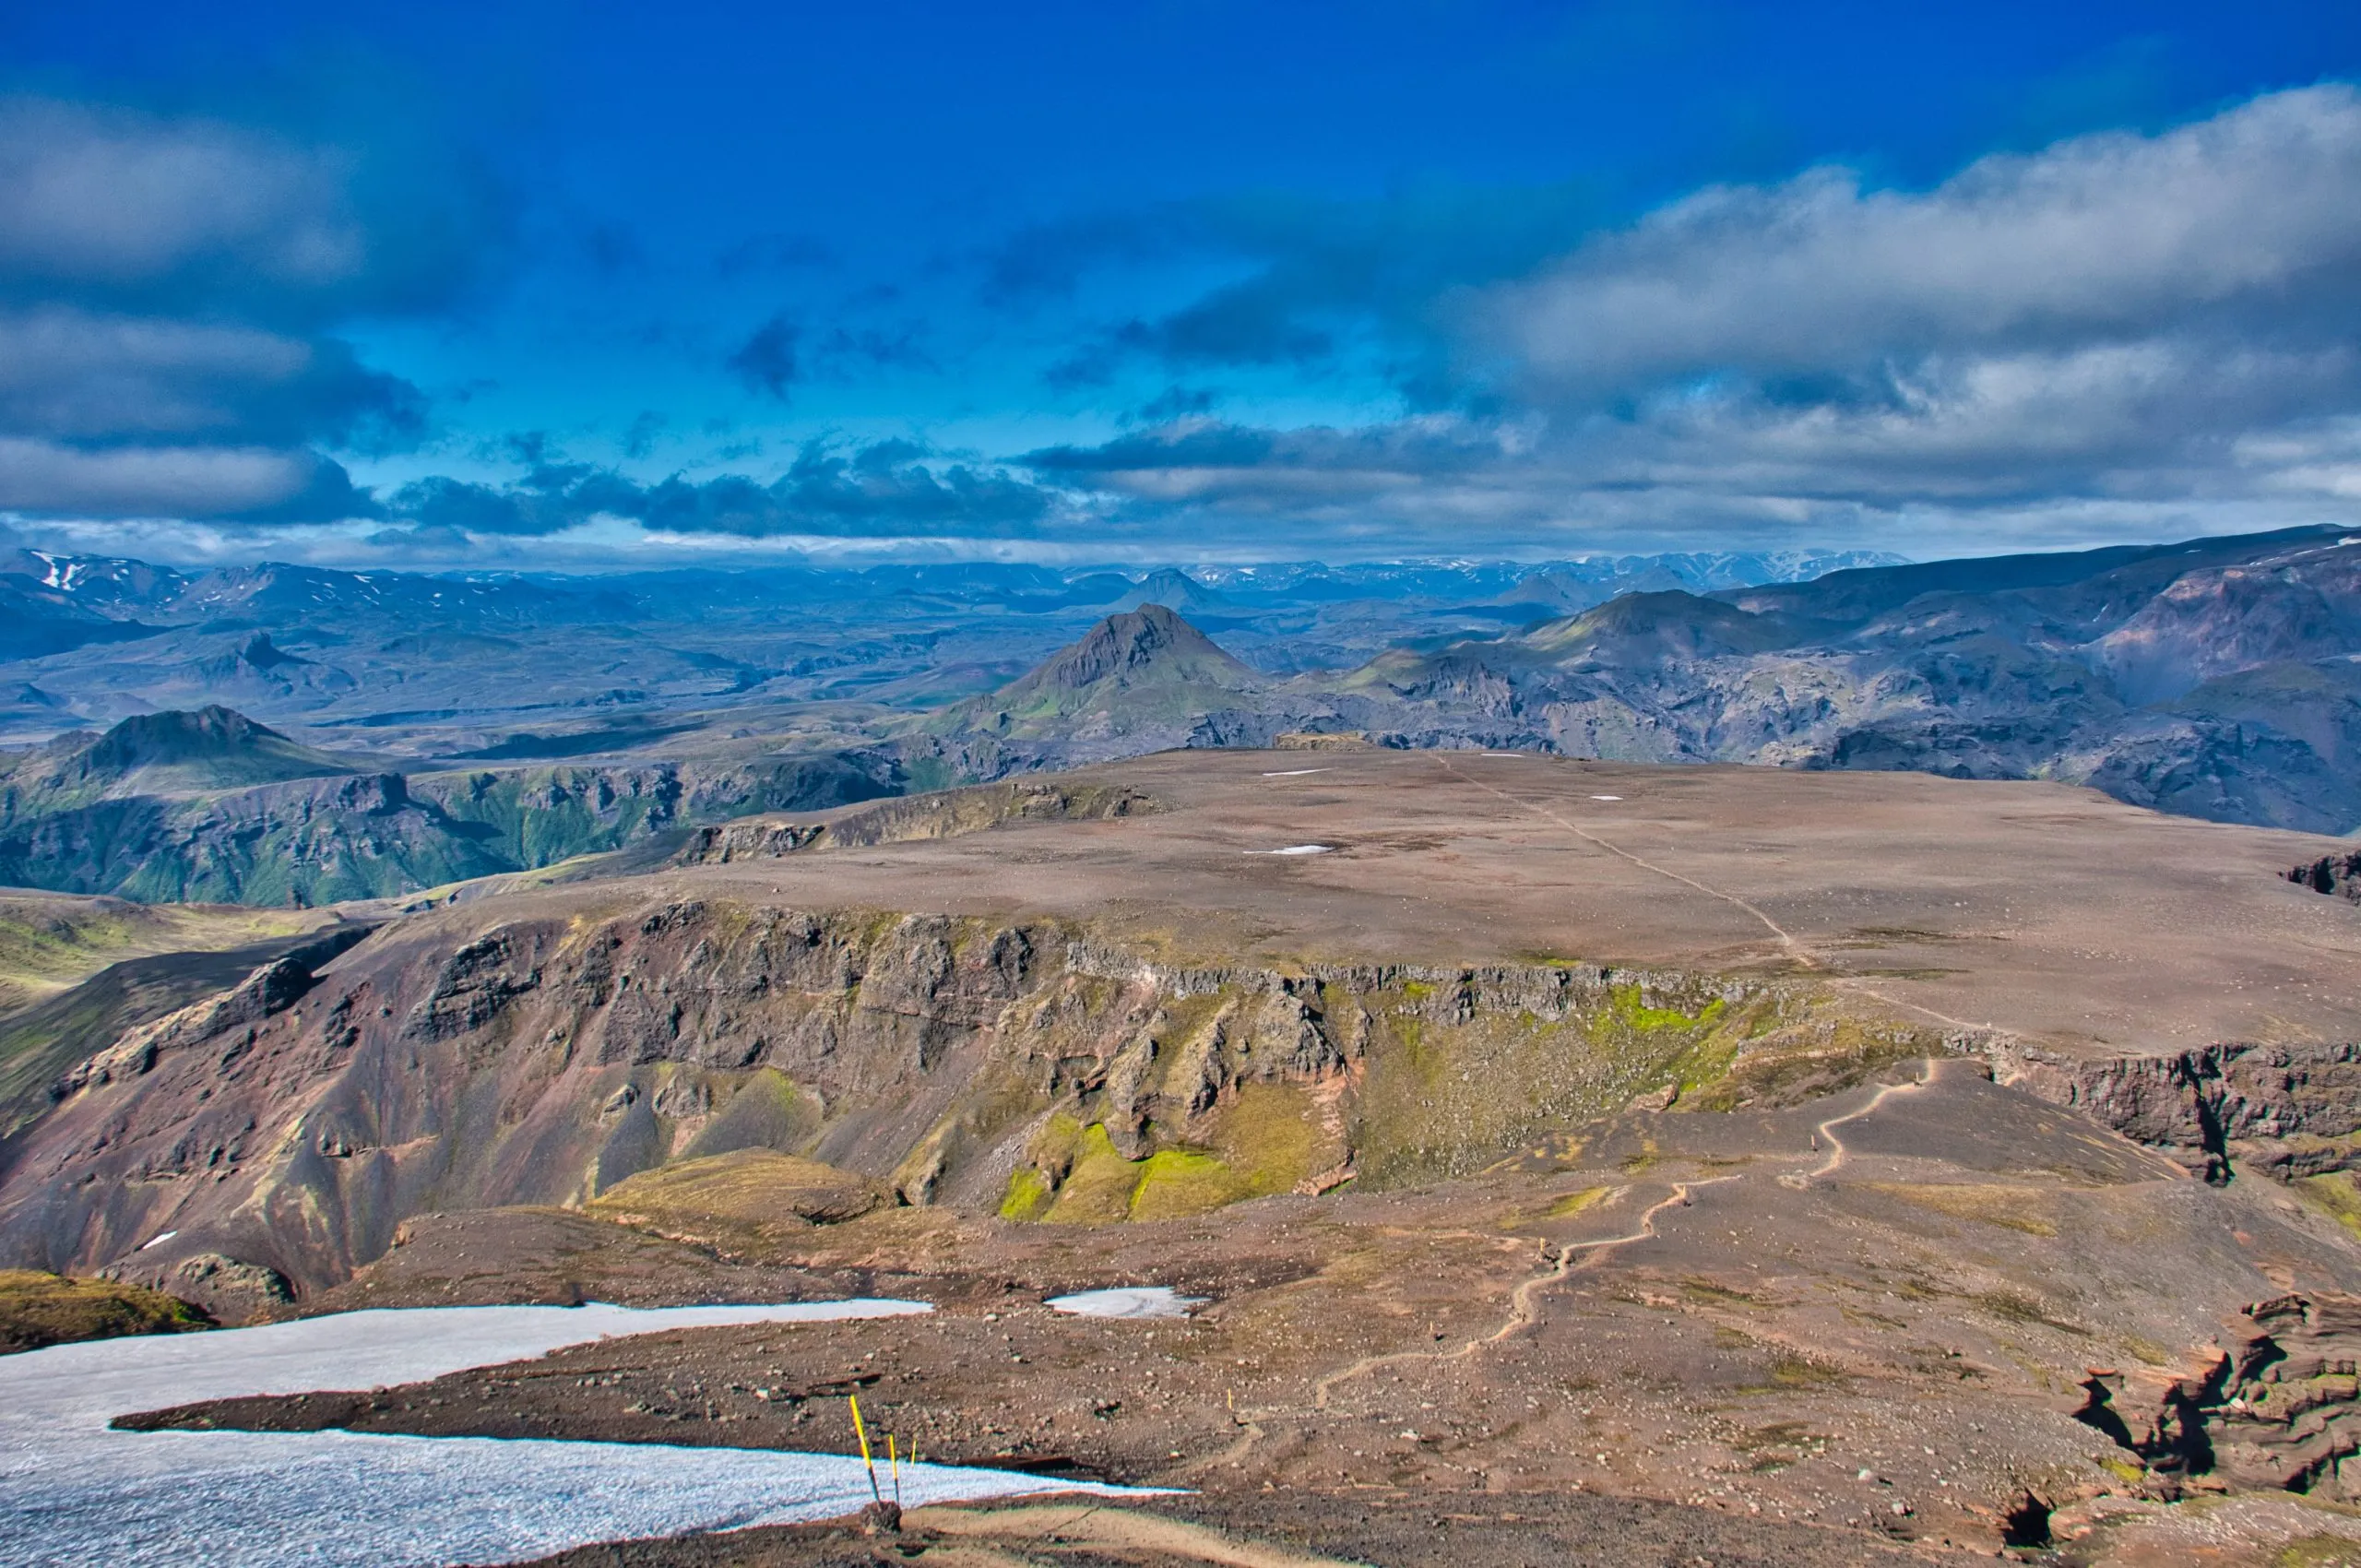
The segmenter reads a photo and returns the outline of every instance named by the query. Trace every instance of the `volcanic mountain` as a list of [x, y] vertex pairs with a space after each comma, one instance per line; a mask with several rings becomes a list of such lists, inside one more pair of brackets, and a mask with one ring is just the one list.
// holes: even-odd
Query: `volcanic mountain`
[[994, 693], [957, 706], [928, 728], [973, 729], [1016, 739], [1053, 736], [1085, 740], [1172, 731], [1174, 744], [1186, 738], [1190, 721], [1234, 707], [1267, 683], [1254, 670], [1224, 651], [1181, 616], [1159, 603], [1109, 616], [1025, 676]]
[[1219, 611], [1234, 608], [1234, 602], [1227, 596], [1202, 584], [1178, 569], [1168, 567], [1156, 570], [1115, 602], [1122, 608], [1167, 607], [1184, 613]]
[[194, 712], [170, 711], [130, 717], [97, 737], [85, 732], [65, 737], [19, 763], [4, 776], [13, 794], [73, 798], [77, 801], [192, 793], [299, 779], [349, 775], [362, 770], [347, 760], [304, 745], [226, 707], [208, 706]]

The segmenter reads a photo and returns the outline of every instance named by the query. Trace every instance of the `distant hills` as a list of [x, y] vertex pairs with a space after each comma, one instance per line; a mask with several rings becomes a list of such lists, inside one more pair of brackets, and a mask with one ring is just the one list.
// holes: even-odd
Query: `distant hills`
[[367, 755], [341, 756], [306, 746], [229, 709], [216, 707], [129, 718], [102, 734], [73, 733], [0, 767], [0, 885], [162, 900], [310, 906], [343, 899], [394, 896], [453, 882], [547, 866], [580, 854], [622, 849], [707, 821], [751, 812], [823, 808], [878, 797], [900, 788], [886, 759], [872, 758], [870, 771], [837, 754], [787, 756], [703, 766], [665, 761], [403, 774]]
[[[1696, 553], [1540, 564], [1427, 562], [1109, 570], [978, 562], [833, 568], [682, 569], [593, 576], [349, 571], [280, 563], [184, 572], [136, 561], [0, 550], [0, 743], [33, 742], [148, 711], [226, 706], [291, 734], [338, 728], [367, 730], [369, 745], [424, 762], [478, 756], [579, 755], [614, 743], [575, 744], [604, 731], [680, 731], [680, 713], [747, 713], [758, 730], [809, 704], [866, 704], [908, 712], [996, 691], [1106, 615], [1161, 603], [1224, 636], [1228, 653], [1267, 673], [1349, 667], [1404, 639], [1489, 632], [1598, 603], [1632, 586], [1708, 589], [1782, 580], [1879, 559], [1856, 552]], [[1538, 600], [1520, 600], [1519, 584], [1539, 575], [1550, 587]]]
[[217, 704], [194, 712], [170, 711], [128, 718], [101, 735], [75, 734], [63, 738], [7, 773], [12, 789], [44, 789], [77, 799], [112, 799], [142, 794], [174, 795], [303, 778], [343, 775], [361, 771], [352, 762], [293, 742], [284, 735]]
[[284, 903], [386, 895], [637, 845], [745, 812], [805, 809], [1171, 748], [1264, 745], [1287, 731], [1354, 732], [1381, 746], [1520, 748], [1575, 756], [2063, 779], [2169, 813], [2340, 834], [2361, 830], [2361, 540], [2314, 528], [2162, 545], [1916, 564], [1848, 564], [1801, 582], [1724, 579], [1807, 562], [1687, 556], [1526, 567], [1422, 564], [1079, 574], [993, 565], [736, 574], [684, 572], [609, 579], [450, 578], [274, 566], [184, 576], [134, 562], [0, 556], [0, 595], [24, 613], [0, 624], [35, 653], [0, 661], [0, 722], [42, 742], [0, 756], [0, 883], [141, 897]]

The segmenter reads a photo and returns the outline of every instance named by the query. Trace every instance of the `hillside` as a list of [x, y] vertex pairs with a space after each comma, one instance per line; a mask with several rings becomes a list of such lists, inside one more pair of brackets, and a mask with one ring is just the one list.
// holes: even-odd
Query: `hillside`
[[867, 768], [831, 754], [698, 764], [659, 762], [403, 772], [371, 768], [300, 744], [234, 712], [216, 707], [129, 719], [101, 736], [73, 735], [27, 755], [0, 776], [0, 885], [158, 901], [312, 907], [343, 899], [391, 897], [644, 843], [705, 821], [761, 811], [823, 809], [894, 792], [889, 759], [870, 757]]
[[[2354, 1090], [2356, 907], [2287, 878], [2335, 841], [2164, 817], [2061, 785], [1373, 751], [1166, 754], [1059, 778], [722, 829], [682, 862], [627, 879], [509, 888], [389, 919], [348, 948], [283, 952], [231, 986], [56, 1057], [6, 1038], [16, 1132], [0, 1144], [0, 1264], [78, 1272], [186, 1297], [224, 1322], [350, 1307], [893, 1294], [936, 1304], [884, 1339], [861, 1324], [611, 1340], [567, 1360], [354, 1392], [211, 1400], [137, 1416], [135, 1430], [320, 1430], [841, 1451], [847, 1389], [943, 1460], [1046, 1464], [1265, 1502], [1264, 1477], [1369, 1510], [1337, 1478], [1417, 1495], [1422, 1519], [1478, 1465], [1558, 1501], [1684, 1495], [1700, 1466], [1762, 1519], [1863, 1495], [1915, 1530], [1992, 1550], [2136, 1489], [2145, 1521], [2187, 1490], [2241, 1511], [2343, 1497], [2335, 1438], [2361, 1411], [2351, 1390], [2361, 1113]], [[1074, 1320], [1041, 1298], [1149, 1284], [1196, 1299], [1186, 1320]]]
[[2361, 827], [2361, 787], [2349, 764], [2361, 725], [2361, 544], [2322, 529], [2183, 545], [1843, 571], [1810, 583], [1695, 596], [1676, 591], [1638, 594], [1521, 633], [1395, 649], [1333, 683], [1351, 725], [1404, 743], [1513, 746], [1595, 757], [1932, 772], [1964, 778], [2052, 778], [2092, 784], [2133, 803], [2209, 818], [2343, 834]]
[[[426, 1192], [394, 1178], [420, 1160], [444, 1206], [581, 1202], [656, 1167], [759, 1146], [841, 1168], [908, 1198], [1061, 1220], [1177, 1215], [1351, 1171], [1393, 1185], [1482, 1170], [1567, 1117], [1604, 1114], [1670, 1083], [1696, 1104], [1786, 1103], [1908, 1056], [1970, 1049], [2020, 1064], [2160, 1057], [2275, 1032], [2334, 1039], [2361, 1011], [2343, 945], [2361, 912], [2285, 879], [2330, 841], [2159, 818], [2061, 786], [1357, 753], [1303, 761], [1240, 751], [1123, 762], [1038, 787], [1126, 802], [1121, 812], [1006, 810], [925, 827], [929, 801], [956, 816], [962, 795], [897, 802], [892, 835], [727, 834], [734, 848], [641, 879], [513, 890], [393, 921], [331, 964], [316, 954], [261, 970], [231, 998], [136, 1034], [82, 1066], [0, 1187], [0, 1263], [88, 1272], [163, 1229], [320, 1286], [379, 1254]], [[219, 1168], [224, 1181], [119, 1198], [43, 1171]], [[467, 1132], [466, 1104], [507, 1106], [499, 1123]], [[1249, 853], [1305, 843], [1329, 852], [1293, 860]], [[224, 1068], [220, 1037], [261, 1030]]]

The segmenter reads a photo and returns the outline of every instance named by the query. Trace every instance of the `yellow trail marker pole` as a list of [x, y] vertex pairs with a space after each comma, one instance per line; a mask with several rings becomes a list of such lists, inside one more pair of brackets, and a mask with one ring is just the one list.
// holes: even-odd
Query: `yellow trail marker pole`
[[859, 1409], [857, 1396], [848, 1396], [852, 1417], [874, 1501], [882, 1503], [883, 1499], [874, 1472], [873, 1458]]
[[889, 1467], [896, 1497], [895, 1502], [898, 1507], [901, 1500], [896, 1435], [888, 1432]]

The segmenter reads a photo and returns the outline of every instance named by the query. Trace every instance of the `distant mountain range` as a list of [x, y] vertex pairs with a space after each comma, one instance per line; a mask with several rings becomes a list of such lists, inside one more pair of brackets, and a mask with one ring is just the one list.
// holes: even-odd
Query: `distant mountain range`
[[[946, 710], [931, 730], [1018, 742], [1024, 766], [1060, 766], [1153, 744], [1263, 744], [1283, 731], [1357, 731], [1380, 745], [1524, 748], [1614, 759], [1925, 771], [1964, 778], [2046, 778], [2092, 785], [2133, 803], [2208, 818], [2341, 834], [2361, 827], [2361, 542], [2328, 529], [2165, 545], [1846, 570], [1804, 583], [1724, 589], [1642, 591], [1509, 633], [1396, 647], [1354, 670], [1270, 680], [1207, 669], [1204, 637], [1157, 606], [1117, 618], [998, 696]], [[1088, 648], [1131, 649], [1116, 671]], [[1050, 689], [1059, 723], [1037, 716]]]
[[[1806, 562], [1696, 555], [1530, 569], [1441, 564], [1061, 576], [1034, 567], [891, 567], [865, 573], [678, 574], [599, 580], [460, 579], [270, 567], [185, 576], [136, 563], [18, 556], [0, 576], [16, 647], [44, 648], [0, 664], [1, 715], [48, 738], [0, 766], [0, 884], [142, 897], [284, 904], [390, 895], [623, 849], [655, 853], [694, 826], [757, 811], [801, 810], [1175, 747], [1263, 745], [1291, 731], [1357, 734], [1374, 745], [1532, 749], [1578, 756], [2056, 778], [2181, 814], [2341, 834], [2361, 827], [2361, 541], [2318, 529], [2082, 552], [1845, 567], [1802, 581], [1714, 582]], [[129, 707], [102, 731], [77, 720]], [[1307, 649], [1346, 655], [1306, 669]]]
[[1352, 666], [1403, 638], [1484, 633], [1603, 600], [1628, 588], [1681, 586], [1701, 590], [1776, 581], [1881, 559], [1853, 552], [1667, 555], [1531, 565], [1510, 563], [1300, 564], [1202, 571], [1072, 571], [991, 563], [893, 565], [864, 569], [682, 570], [584, 577], [354, 572], [276, 564], [186, 574], [135, 561], [0, 552], [0, 743], [30, 742], [150, 711], [221, 704], [283, 730], [367, 731], [370, 748], [423, 762], [550, 758], [631, 749], [697, 714], [727, 728], [776, 729], [780, 712], [823, 702], [910, 711], [998, 689], [1103, 616], [1157, 602], [1196, 619], [1246, 663], [1273, 673]]

